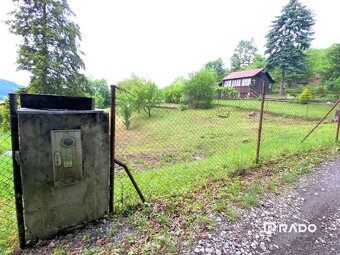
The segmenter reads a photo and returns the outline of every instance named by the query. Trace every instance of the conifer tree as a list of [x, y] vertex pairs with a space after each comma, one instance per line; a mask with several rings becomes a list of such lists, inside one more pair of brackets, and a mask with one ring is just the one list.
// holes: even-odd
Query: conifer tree
[[314, 34], [312, 28], [315, 22], [313, 13], [305, 6], [299, 3], [298, 0], [291, 0], [283, 9], [280, 16], [277, 16], [275, 20], [272, 23], [270, 31], [266, 36], [267, 40], [265, 53], [268, 54], [266, 70], [270, 70], [278, 66], [281, 72], [280, 91], [280, 95], [284, 97], [284, 83], [285, 73], [300, 73], [304, 71], [305, 63], [305, 55], [304, 51], [309, 48]]
[[11, 17], [7, 22], [11, 32], [21, 37], [21, 41], [19, 45], [17, 62], [18, 70], [25, 70], [31, 73], [29, 88], [31, 92], [51, 94], [81, 95], [88, 91], [88, 86], [85, 76], [79, 72], [85, 68], [84, 62], [81, 57], [82, 53], [79, 49], [79, 44], [81, 37], [79, 26], [72, 20], [75, 15], [70, 8], [66, 0], [12, 0], [16, 8], [10, 13]]

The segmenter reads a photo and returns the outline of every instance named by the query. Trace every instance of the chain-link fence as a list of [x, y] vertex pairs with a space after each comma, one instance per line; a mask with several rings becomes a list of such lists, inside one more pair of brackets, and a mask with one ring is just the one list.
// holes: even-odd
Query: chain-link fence
[[[193, 109], [180, 104], [171, 104], [160, 102], [151, 110], [151, 117], [142, 109], [134, 111], [128, 117], [124, 111], [125, 104], [119, 99], [128, 91], [120, 91], [117, 97], [116, 106], [117, 110], [116, 121], [115, 157], [128, 165], [147, 200], [151, 202], [160, 199], [199, 188], [208, 179], [220, 178], [227, 173], [233, 174], [239, 170], [255, 166], [259, 130], [261, 99], [241, 99], [215, 100], [211, 108], [207, 109]], [[332, 119], [335, 115], [335, 108], [329, 115], [325, 122], [305, 142], [301, 142], [304, 137], [331, 108], [335, 102], [328, 102], [303, 104], [294, 101], [266, 96], [264, 101], [261, 145], [259, 162], [267, 162], [297, 153], [328, 146], [334, 144], [336, 124]], [[140, 202], [138, 196], [123, 170], [118, 168], [116, 172], [115, 191], [115, 202], [116, 210], [126, 209]]]
[[[191, 190], [196, 190], [206, 183], [206, 179], [216, 179], [223, 178], [228, 174], [237, 174], [240, 170], [255, 166], [259, 134], [262, 135], [260, 150], [260, 162], [268, 162], [272, 160], [279, 160], [283, 157], [317, 148], [326, 147], [334, 143], [337, 127], [339, 122], [335, 112], [340, 106], [334, 107], [334, 102], [326, 102], [302, 104], [292, 101], [267, 96], [264, 101], [262, 130], [260, 134], [261, 99], [222, 99], [214, 100], [211, 109], [193, 109], [184, 105], [159, 102], [150, 111], [142, 109], [132, 109], [129, 100], [124, 101], [124, 96], [128, 98], [133, 96], [127, 91], [118, 90], [116, 101], [115, 132], [115, 157], [128, 166], [148, 202], [185, 193], [189, 194]], [[0, 130], [0, 254], [5, 254], [11, 252], [18, 242], [14, 196], [11, 139], [10, 131], [4, 132]], [[116, 164], [115, 189], [115, 211], [122, 211], [140, 203], [140, 199], [133, 185], [123, 169]], [[302, 138], [333, 108], [325, 120], [308, 139], [302, 143]]]
[[311, 102], [307, 104], [302, 104], [295, 102], [284, 101], [273, 98], [269, 100], [266, 100], [265, 105], [262, 143], [261, 150], [261, 157], [263, 160], [267, 160], [271, 158], [277, 159], [281, 156], [288, 156], [300, 152], [307, 152], [312, 149], [323, 148], [332, 144], [334, 144], [335, 138], [337, 121], [336, 112], [337, 107], [331, 111], [322, 124], [318, 126], [308, 139], [303, 141], [307, 134], [317, 126], [319, 122], [334, 106], [334, 102]]
[[17, 234], [16, 219], [15, 206], [14, 195], [13, 180], [12, 159], [11, 140], [11, 136], [9, 131], [4, 132], [1, 128], [0, 131], [0, 254], [5, 254], [10, 253], [15, 245], [17, 245]]

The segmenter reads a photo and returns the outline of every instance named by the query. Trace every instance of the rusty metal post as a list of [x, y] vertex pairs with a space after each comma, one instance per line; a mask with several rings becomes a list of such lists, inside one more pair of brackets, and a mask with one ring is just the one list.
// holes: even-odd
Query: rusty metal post
[[9, 96], [10, 118], [11, 139], [12, 147], [12, 154], [13, 172], [14, 188], [15, 196], [16, 214], [18, 231], [19, 243], [19, 247], [23, 250], [26, 246], [25, 235], [24, 216], [23, 209], [24, 211], [22, 197], [23, 193], [22, 188], [21, 173], [20, 166], [16, 160], [16, 154], [19, 150], [19, 141], [18, 120], [17, 111], [18, 107], [17, 100], [17, 95], [10, 93]]
[[115, 158], [115, 163], [116, 163], [122, 167], [123, 167], [126, 172], [127, 173], [129, 178], [137, 192], [143, 203], [147, 202], [146, 201], [137, 183], [131, 173], [129, 169], [125, 164], [120, 161], [116, 159]]
[[255, 159], [256, 164], [259, 164], [259, 160], [260, 150], [261, 142], [262, 128], [263, 118], [264, 106], [266, 91], [266, 84], [265, 80], [263, 80], [262, 85], [262, 98], [261, 103], [260, 116], [258, 132], [257, 148], [256, 151], [256, 161]]
[[116, 89], [115, 85], [111, 85], [111, 97], [110, 118], [110, 171], [109, 192], [109, 213], [113, 213], [114, 211], [114, 173], [115, 169], [114, 167], [115, 147], [115, 125], [116, 105]]

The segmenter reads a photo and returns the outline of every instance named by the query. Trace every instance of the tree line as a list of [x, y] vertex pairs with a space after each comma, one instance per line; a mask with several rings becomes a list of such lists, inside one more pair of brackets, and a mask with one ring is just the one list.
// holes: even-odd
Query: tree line
[[[85, 65], [82, 59], [84, 53], [80, 50], [81, 34], [79, 26], [74, 22], [75, 15], [69, 6], [67, 0], [41, 0], [33, 1], [13, 0], [14, 9], [10, 14], [11, 18], [6, 21], [12, 33], [20, 36], [21, 41], [18, 47], [17, 65], [19, 70], [29, 71], [31, 74], [28, 92], [48, 94], [79, 95], [88, 95], [96, 97], [99, 106], [108, 106], [107, 92], [102, 85], [103, 81], [93, 81], [84, 76]], [[230, 68], [225, 68], [221, 58], [209, 62], [205, 65], [205, 69], [214, 71], [218, 80], [222, 79], [228, 72], [262, 67], [271, 73], [274, 79], [280, 80], [280, 95], [284, 93], [284, 83], [291, 85], [298, 82], [307, 82], [311, 80], [314, 74], [319, 73], [329, 89], [339, 90], [339, 44], [335, 44], [329, 49], [322, 50], [314, 49], [309, 49], [314, 35], [313, 27], [315, 23], [314, 13], [304, 5], [297, 0], [289, 0], [288, 4], [284, 6], [280, 14], [274, 19], [266, 36], [267, 41], [265, 55], [259, 54], [253, 38], [241, 40], [235, 49], [230, 59]]]
[[[217, 89], [217, 83], [227, 74], [233, 71], [251, 69], [261, 67], [270, 72], [274, 80], [280, 80], [280, 94], [284, 96], [284, 84], [307, 83], [313, 79], [314, 74], [320, 73], [326, 89], [334, 91], [340, 91], [340, 44], [335, 44], [327, 49], [309, 49], [314, 36], [313, 27], [315, 22], [313, 12], [297, 0], [289, 0], [288, 4], [282, 8], [281, 14], [274, 19], [266, 36], [267, 41], [265, 55], [259, 54], [253, 39], [240, 41], [233, 53], [230, 60], [231, 64], [229, 68], [225, 68], [221, 58], [206, 63], [201, 70], [190, 74], [186, 79], [182, 77], [178, 78], [161, 92], [152, 81], [133, 75], [129, 78], [117, 84], [131, 93], [120, 97], [121, 114], [127, 116], [131, 115], [131, 111], [145, 112], [148, 116], [152, 116], [152, 108], [161, 97], [167, 102], [179, 103], [182, 109], [187, 107], [198, 108], [208, 108], [217, 92], [226, 97], [234, 97], [236, 92], [230, 88]], [[84, 75], [85, 65], [82, 59], [84, 53], [80, 50], [81, 34], [79, 26], [74, 22], [75, 15], [69, 6], [67, 0], [39, 0], [33, 1], [13, 0], [14, 9], [10, 14], [10, 18], [6, 22], [11, 32], [22, 38], [18, 46], [17, 69], [31, 72], [29, 87], [22, 90], [35, 93], [90, 96], [95, 98], [96, 106], [100, 108], [110, 107], [110, 95], [107, 82], [103, 79], [99, 80], [89, 78]], [[128, 126], [128, 117], [125, 124]]]

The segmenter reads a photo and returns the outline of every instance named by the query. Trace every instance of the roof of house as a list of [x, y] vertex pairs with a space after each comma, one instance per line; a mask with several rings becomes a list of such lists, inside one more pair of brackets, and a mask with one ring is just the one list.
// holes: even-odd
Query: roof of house
[[233, 72], [224, 77], [223, 80], [229, 80], [243, 78], [252, 77], [263, 71], [263, 68], [258, 68], [256, 69], [240, 71]]

